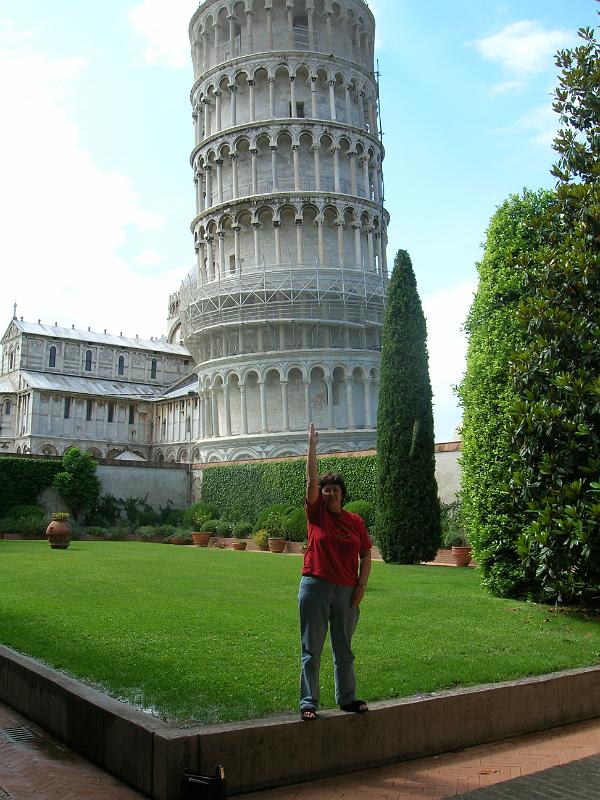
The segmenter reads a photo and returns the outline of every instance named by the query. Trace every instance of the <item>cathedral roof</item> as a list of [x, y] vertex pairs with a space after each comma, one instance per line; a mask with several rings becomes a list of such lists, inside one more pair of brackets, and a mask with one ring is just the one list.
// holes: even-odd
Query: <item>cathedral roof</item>
[[53, 374], [23, 370], [20, 374], [29, 387], [43, 391], [57, 391], [119, 399], [146, 399], [151, 400], [160, 396], [163, 387], [154, 386], [144, 383], [136, 383], [97, 378], [93, 378]]
[[135, 337], [104, 333], [98, 333], [93, 331], [34, 323], [13, 319], [11, 323], [24, 333], [62, 339], [130, 348], [189, 357], [190, 353], [184, 346], [170, 343], [165, 339], [146, 340]]

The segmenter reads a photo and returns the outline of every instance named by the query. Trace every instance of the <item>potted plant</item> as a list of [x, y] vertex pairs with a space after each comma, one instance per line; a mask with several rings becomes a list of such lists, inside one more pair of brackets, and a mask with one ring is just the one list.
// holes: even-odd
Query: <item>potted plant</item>
[[71, 538], [71, 530], [69, 520], [70, 514], [67, 512], [53, 512], [52, 519], [46, 530], [46, 534], [51, 549], [68, 549]]
[[227, 547], [227, 543], [223, 540], [231, 539], [232, 537], [233, 524], [226, 520], [222, 519], [218, 521], [215, 532], [216, 537], [219, 539], [223, 547]]
[[253, 531], [252, 538], [257, 548], [262, 551], [268, 551], [269, 548], [268, 543], [268, 536], [267, 531], [263, 528]]
[[197, 511], [192, 516], [193, 523], [195, 527], [191, 534], [194, 545], [201, 547], [207, 547], [212, 535], [211, 531], [205, 529], [205, 525], [210, 519], [210, 514], [205, 511]]
[[192, 537], [190, 533], [186, 531], [182, 530], [178, 530], [177, 532], [170, 535], [167, 539], [170, 544], [179, 545], [188, 545], [192, 543]]
[[238, 550], [245, 550], [247, 546], [247, 538], [252, 532], [252, 524], [245, 521], [239, 521], [233, 528], [233, 549]]
[[444, 537], [444, 544], [446, 548], [450, 549], [455, 566], [468, 566], [471, 560], [472, 553], [472, 549], [468, 542], [464, 529], [459, 527], [450, 527]]
[[264, 528], [267, 532], [269, 551], [276, 553], [280, 553], [284, 551], [286, 542], [286, 516], [277, 512], [271, 512], [267, 517], [264, 524]]

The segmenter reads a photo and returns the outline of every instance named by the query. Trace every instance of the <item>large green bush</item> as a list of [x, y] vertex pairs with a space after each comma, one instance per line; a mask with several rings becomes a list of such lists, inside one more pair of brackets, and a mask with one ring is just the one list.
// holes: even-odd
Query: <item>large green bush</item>
[[[282, 462], [243, 464], [239, 465], [205, 468], [202, 485], [202, 498], [204, 502], [211, 502], [219, 506], [223, 516], [233, 520], [246, 519], [255, 523], [259, 512], [266, 507], [276, 503], [297, 507], [303, 504], [306, 484], [306, 459], [299, 459]], [[332, 471], [341, 473], [344, 477], [348, 493], [348, 500], [363, 499], [374, 503], [376, 494], [376, 456], [323, 456], [318, 459], [319, 475]]]
[[1, 457], [0, 462], [0, 505], [0, 515], [5, 515], [12, 507], [23, 504], [35, 504], [39, 494], [52, 485], [55, 475], [63, 469], [60, 461], [33, 458], [13, 457]]
[[[377, 542], [384, 559], [389, 562], [408, 564], [432, 560], [435, 556], [440, 543], [440, 515], [435, 472], [435, 448], [433, 428], [432, 396], [428, 365], [426, 324], [410, 258], [406, 251], [399, 250], [396, 257], [387, 295], [382, 341], [381, 377], [377, 420], [378, 486], [376, 529]], [[361, 495], [356, 499], [371, 500], [371, 496]]]
[[361, 500], [356, 500], [348, 503], [344, 506], [345, 510], [359, 515], [364, 521], [366, 526], [370, 532], [374, 530], [376, 518], [376, 510], [374, 504], [367, 501]]
[[521, 561], [516, 549], [516, 543], [524, 522], [524, 506], [517, 503], [506, 489], [513, 449], [509, 430], [510, 408], [515, 394], [510, 375], [510, 360], [516, 350], [523, 347], [527, 334], [517, 318], [518, 304], [527, 292], [524, 268], [546, 243], [549, 233], [547, 226], [541, 223], [542, 216], [555, 204], [555, 196], [547, 191], [534, 192], [525, 190], [521, 196], [513, 195], [498, 208], [490, 222], [482, 261], [478, 265], [479, 283], [465, 326], [468, 338], [467, 368], [458, 392], [464, 411], [462, 427], [462, 515], [474, 553], [486, 584], [498, 594], [523, 594], [526, 590]]
[[100, 484], [96, 474], [97, 464], [90, 454], [73, 447], [66, 452], [62, 459], [62, 470], [55, 475], [52, 486], [58, 490], [64, 501], [77, 518], [84, 511], [94, 509], [100, 497]]

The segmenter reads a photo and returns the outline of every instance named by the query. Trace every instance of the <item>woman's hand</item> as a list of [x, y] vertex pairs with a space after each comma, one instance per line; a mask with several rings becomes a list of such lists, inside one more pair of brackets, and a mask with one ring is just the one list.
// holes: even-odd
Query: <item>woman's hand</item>
[[309, 449], [312, 445], [315, 449], [318, 443], [319, 434], [312, 422], [309, 427], [308, 439]]
[[357, 585], [354, 591], [352, 596], [351, 607], [354, 608], [358, 608], [364, 597], [366, 591], [366, 587], [361, 585]]

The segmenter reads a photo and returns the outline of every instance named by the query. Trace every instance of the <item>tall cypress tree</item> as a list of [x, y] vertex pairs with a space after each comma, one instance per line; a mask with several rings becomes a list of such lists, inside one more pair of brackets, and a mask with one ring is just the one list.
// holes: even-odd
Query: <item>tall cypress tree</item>
[[378, 544], [385, 562], [410, 564], [434, 558], [440, 543], [440, 512], [435, 475], [435, 466], [432, 397], [426, 341], [427, 330], [410, 257], [406, 251], [400, 250], [397, 254], [388, 290], [382, 339], [381, 377], [377, 425], [378, 505], [376, 528]]

